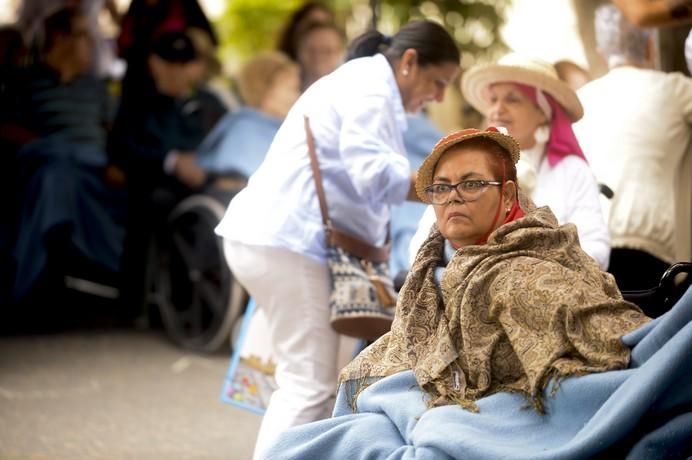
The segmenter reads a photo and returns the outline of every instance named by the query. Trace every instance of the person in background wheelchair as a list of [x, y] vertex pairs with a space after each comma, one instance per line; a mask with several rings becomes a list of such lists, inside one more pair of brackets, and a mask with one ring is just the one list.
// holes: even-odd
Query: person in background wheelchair
[[85, 275], [103, 282], [114, 282], [119, 270], [124, 234], [123, 222], [124, 198], [121, 191], [109, 187], [104, 180], [107, 157], [105, 147], [112, 116], [113, 103], [104, 82], [90, 73], [93, 56], [93, 46], [87, 19], [77, 8], [62, 8], [45, 18], [41, 26], [45, 39], [28, 66], [11, 70], [17, 73], [2, 90], [2, 145], [15, 153], [12, 179], [19, 187], [14, 245], [15, 272], [13, 294], [14, 302], [42, 303], [55, 302], [54, 290], [47, 291], [40, 281], [50, 280], [48, 286], [60, 289], [65, 275]]
[[196, 155], [198, 165], [207, 174], [207, 186], [178, 204], [169, 215], [167, 222], [167, 234], [158, 239], [158, 253], [151, 291], [162, 315], [165, 327], [174, 340], [184, 347], [203, 352], [215, 351], [228, 344], [234, 330], [241, 324], [241, 316], [247, 301], [247, 293], [231, 273], [225, 260], [220, 237], [214, 235], [214, 229], [222, 218], [226, 207], [234, 195], [246, 185], [248, 177], [259, 167], [280, 124], [299, 95], [299, 74], [297, 65], [280, 52], [260, 53], [242, 66], [235, 78], [243, 105], [236, 111], [225, 114], [199, 146]]
[[225, 114], [206, 137], [198, 149], [198, 163], [201, 168], [219, 176], [237, 173], [247, 179], [261, 164], [281, 123], [300, 94], [300, 78], [298, 66], [285, 55], [279, 51], [260, 53], [242, 65], [235, 78], [242, 105], [238, 110]]
[[[115, 154], [129, 153], [128, 185], [131, 195], [131, 223], [126, 256], [130, 293], [125, 299], [143, 306], [156, 305], [166, 330], [174, 341], [185, 348], [205, 352], [215, 351], [229, 342], [230, 331], [246, 302], [246, 293], [236, 282], [225, 261], [219, 238], [213, 232], [231, 198], [246, 184], [247, 178], [259, 165], [282, 119], [299, 95], [298, 67], [280, 53], [257, 56], [244, 65], [238, 75], [240, 96], [246, 105], [238, 110], [215, 117], [213, 126], [204, 122], [210, 119], [209, 111], [196, 97], [197, 55], [185, 33], [169, 33], [158, 38], [154, 43], [150, 65], [158, 93], [156, 102], [144, 119], [124, 115], [112, 145]], [[212, 115], [219, 112], [218, 107], [212, 107]]]
[[202, 99], [196, 90], [203, 74], [203, 64], [190, 37], [184, 31], [172, 31], [158, 34], [151, 43], [148, 60], [149, 70], [155, 85], [155, 91], [145, 103], [121, 105], [109, 142], [110, 167], [108, 176], [111, 181], [122, 184], [127, 188], [128, 198], [127, 232], [123, 265], [123, 306], [138, 314], [146, 303], [147, 260], [151, 243], [158, 236], [167, 232], [166, 223], [172, 210], [185, 198], [204, 189], [210, 176], [197, 163], [196, 149], [213, 125], [227, 110], [222, 102], [211, 104], [208, 97]]

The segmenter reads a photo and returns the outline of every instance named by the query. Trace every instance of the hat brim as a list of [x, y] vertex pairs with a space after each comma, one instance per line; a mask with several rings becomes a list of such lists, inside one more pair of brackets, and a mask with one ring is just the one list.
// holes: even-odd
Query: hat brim
[[461, 80], [461, 91], [467, 101], [475, 108], [483, 114], [487, 114], [490, 107], [486, 92], [488, 87], [493, 84], [503, 82], [519, 83], [535, 87], [551, 95], [564, 109], [572, 122], [578, 121], [583, 115], [583, 107], [576, 93], [565, 82], [536, 71], [517, 66], [496, 64], [489, 64], [472, 68], [465, 72]]
[[482, 137], [491, 139], [505, 149], [508, 153], [513, 163], [516, 164], [520, 157], [520, 149], [519, 145], [514, 138], [498, 131], [481, 130], [473, 130], [473, 132], [464, 135], [456, 136], [453, 134], [444, 138], [436, 144], [431, 153], [425, 158], [418, 170], [415, 187], [417, 195], [422, 202], [429, 203], [425, 189], [433, 183], [433, 177], [436, 166], [441, 156], [452, 147], [470, 139]]

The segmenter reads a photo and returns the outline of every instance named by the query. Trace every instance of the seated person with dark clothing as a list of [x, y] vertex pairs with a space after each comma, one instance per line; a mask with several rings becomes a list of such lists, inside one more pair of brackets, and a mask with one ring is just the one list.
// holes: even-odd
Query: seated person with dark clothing
[[196, 88], [199, 82], [199, 60], [193, 44], [188, 35], [183, 32], [166, 32], [153, 39], [149, 55], [149, 69], [157, 91], [139, 107], [128, 104], [120, 107], [109, 143], [109, 150], [114, 170], [121, 169], [127, 184], [129, 196], [127, 233], [124, 258], [125, 300], [131, 308], [139, 308], [143, 303], [147, 251], [152, 237], [176, 204], [193, 192], [201, 189], [207, 181], [207, 173], [198, 166], [195, 150], [211, 127], [209, 120], [217, 120], [219, 116], [209, 111], [222, 111], [222, 105], [212, 106], [201, 100]]
[[105, 83], [88, 74], [92, 57], [92, 46], [86, 17], [73, 8], [63, 8], [45, 19], [44, 26], [46, 41], [35, 64], [17, 70], [17, 77], [11, 80], [13, 88], [6, 88], [0, 122], [4, 148], [16, 154], [14, 177], [19, 188], [13, 253], [16, 267], [13, 294], [15, 301], [22, 300], [34, 290], [49, 263], [57, 260], [60, 273], [81, 268], [72, 265], [77, 261], [89, 264], [89, 272], [116, 273], [119, 269], [124, 230], [118, 223], [118, 214], [122, 206], [120, 192], [108, 187], [102, 178], [107, 160], [105, 146], [112, 105]]

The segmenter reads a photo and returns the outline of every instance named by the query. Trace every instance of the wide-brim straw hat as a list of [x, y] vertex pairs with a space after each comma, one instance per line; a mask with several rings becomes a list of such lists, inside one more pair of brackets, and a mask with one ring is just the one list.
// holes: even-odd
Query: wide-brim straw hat
[[573, 123], [583, 117], [583, 107], [575, 91], [559, 78], [554, 66], [546, 61], [516, 53], [511, 53], [506, 55], [496, 63], [474, 66], [463, 74], [461, 81], [461, 90], [465, 99], [475, 108], [486, 115], [490, 107], [487, 91], [490, 85], [497, 83], [520, 83], [535, 87], [552, 96], [563, 108]]
[[520, 149], [519, 145], [515, 139], [509, 135], [501, 132], [496, 127], [489, 127], [484, 130], [479, 130], [474, 128], [466, 129], [452, 133], [438, 141], [431, 152], [425, 159], [419, 168], [416, 183], [416, 192], [418, 196], [423, 202], [428, 203], [428, 199], [425, 189], [433, 183], [433, 177], [435, 168], [441, 156], [451, 147], [470, 139], [482, 137], [490, 139], [500, 145], [508, 154], [515, 165], [518, 161], [520, 156]]

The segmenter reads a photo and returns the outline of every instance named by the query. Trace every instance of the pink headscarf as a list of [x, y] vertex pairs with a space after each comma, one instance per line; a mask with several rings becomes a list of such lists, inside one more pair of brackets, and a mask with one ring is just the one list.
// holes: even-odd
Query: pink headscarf
[[[552, 112], [550, 130], [550, 137], [547, 144], [546, 153], [549, 164], [552, 168], [568, 155], [575, 155], [587, 161], [572, 129], [572, 123], [560, 104], [556, 102], [552, 96], [546, 92], [542, 92], [549, 104]], [[538, 100], [537, 88], [528, 85], [512, 82], [521, 91], [534, 102], [537, 106], [542, 107]]]

